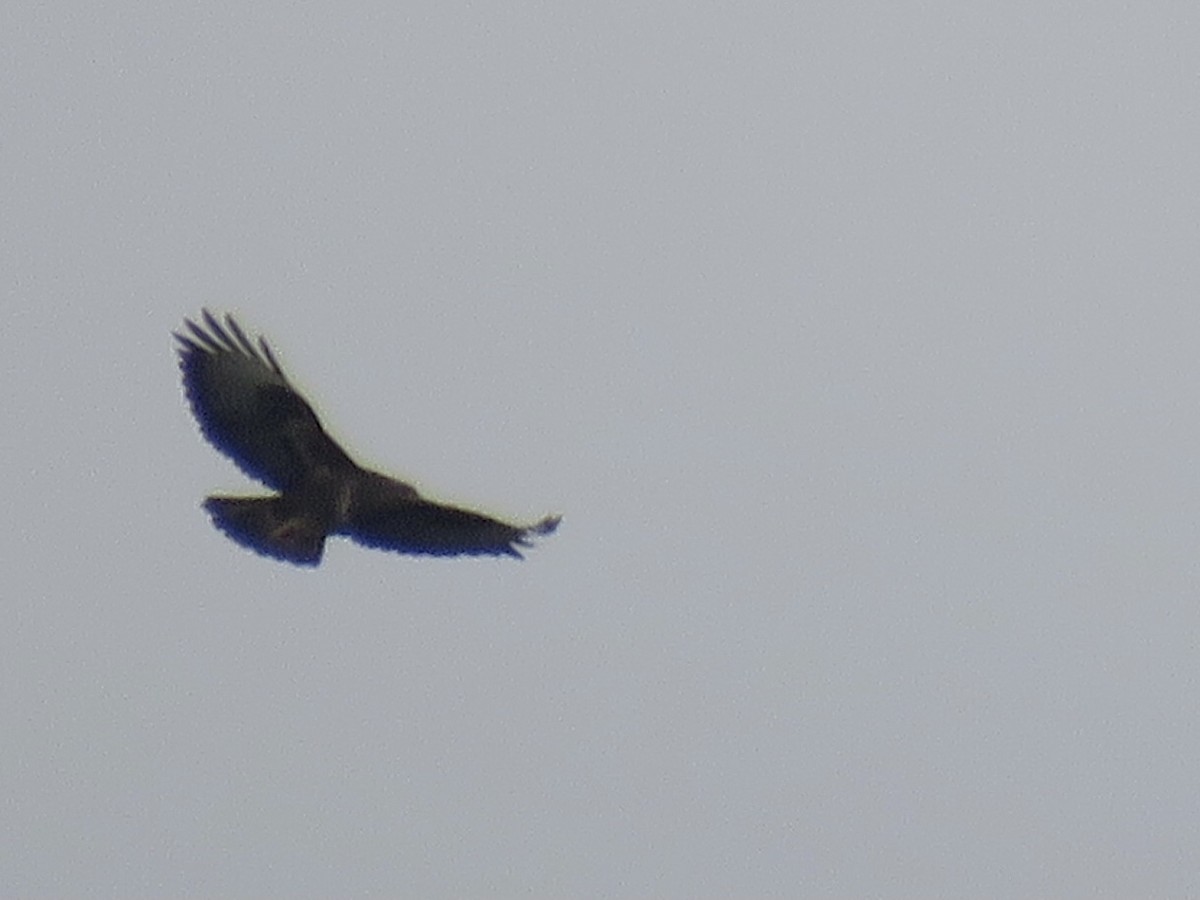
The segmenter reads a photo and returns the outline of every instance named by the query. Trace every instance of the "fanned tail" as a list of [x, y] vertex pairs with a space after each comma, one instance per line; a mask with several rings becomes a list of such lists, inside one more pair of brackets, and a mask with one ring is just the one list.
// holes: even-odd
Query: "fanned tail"
[[212, 496], [206, 499], [204, 505], [218, 528], [236, 542], [260, 554], [302, 565], [316, 566], [321, 560], [326, 533], [318, 524], [302, 516], [288, 515], [281, 496], [246, 498]]

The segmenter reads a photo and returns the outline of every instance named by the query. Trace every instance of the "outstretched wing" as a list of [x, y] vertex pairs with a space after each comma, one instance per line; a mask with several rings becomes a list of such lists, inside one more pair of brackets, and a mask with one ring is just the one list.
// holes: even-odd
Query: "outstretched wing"
[[445, 556], [458, 555], [506, 555], [523, 558], [517, 547], [531, 547], [530, 537], [552, 533], [560, 522], [560, 516], [549, 516], [529, 527], [506, 523], [479, 513], [426, 500], [408, 485], [376, 474], [364, 472], [341, 532], [365, 546], [407, 553]]
[[257, 346], [249, 340], [231, 316], [226, 316], [224, 325], [204, 309], [202, 326], [185, 319], [187, 333], [176, 332], [185, 388], [192, 410], [205, 437], [252, 477], [281, 492], [301, 483], [316, 466], [326, 466], [338, 472], [357, 468], [343, 449], [324, 432], [312, 408], [287, 380], [265, 341], [261, 337]]

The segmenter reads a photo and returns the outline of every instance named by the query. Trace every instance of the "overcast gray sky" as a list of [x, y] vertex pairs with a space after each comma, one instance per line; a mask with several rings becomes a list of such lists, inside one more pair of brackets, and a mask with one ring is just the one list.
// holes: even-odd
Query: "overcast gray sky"
[[[1176, 895], [1200, 892], [1200, 572], [1196, 461], [1200, 322], [1200, 10], [1186, 3], [385, 3], [268, 3], [11, 3], [0, 16], [0, 418], [0, 599], [0, 891], [9, 896], [857, 896]], [[201, 438], [182, 397], [169, 332], [204, 306], [237, 312], [248, 329], [267, 334], [286, 369], [353, 453], [435, 495], [521, 520], [561, 511], [564, 525], [524, 561], [413, 559], [333, 541], [316, 572], [264, 560], [223, 538], [198, 506], [206, 492], [257, 490]]]

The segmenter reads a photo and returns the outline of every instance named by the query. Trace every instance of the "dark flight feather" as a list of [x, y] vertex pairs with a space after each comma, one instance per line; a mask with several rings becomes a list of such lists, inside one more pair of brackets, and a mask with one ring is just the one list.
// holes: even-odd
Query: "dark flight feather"
[[327, 535], [341, 534], [369, 547], [414, 554], [522, 556], [517, 548], [530, 546], [532, 536], [553, 533], [560, 519], [552, 515], [531, 526], [512, 525], [472, 511], [436, 503], [422, 497], [411, 485], [359, 466], [323, 429], [314, 410], [289, 382], [264, 338], [253, 343], [230, 315], [222, 322], [204, 309], [202, 326], [185, 318], [186, 332], [175, 332], [186, 395], [204, 436], [247, 474], [279, 493], [265, 497], [209, 497], [204, 505], [217, 527], [233, 540], [261, 554], [301, 565], [319, 564]]

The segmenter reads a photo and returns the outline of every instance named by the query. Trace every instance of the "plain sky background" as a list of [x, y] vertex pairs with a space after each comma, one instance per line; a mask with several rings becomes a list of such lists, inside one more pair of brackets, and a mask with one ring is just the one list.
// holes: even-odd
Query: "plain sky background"
[[[1200, 482], [1196, 479], [1200, 326], [1200, 7], [1170, 2], [460, 3], [73, 3], [7, 4], [0, 16], [0, 493], [6, 509], [0, 528], [0, 892], [8, 896], [1178, 896], [1200, 892]], [[283, 365], [354, 454], [443, 498], [523, 521], [561, 511], [564, 525], [524, 561], [413, 559], [333, 541], [316, 572], [257, 558], [214, 531], [198, 504], [206, 493], [258, 490], [200, 437], [182, 396], [170, 332], [206, 305], [269, 337]]]

